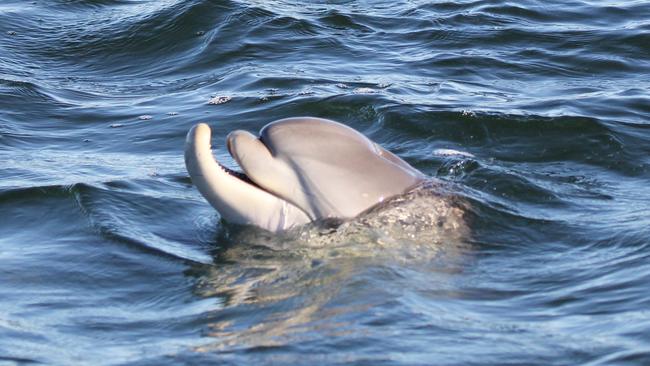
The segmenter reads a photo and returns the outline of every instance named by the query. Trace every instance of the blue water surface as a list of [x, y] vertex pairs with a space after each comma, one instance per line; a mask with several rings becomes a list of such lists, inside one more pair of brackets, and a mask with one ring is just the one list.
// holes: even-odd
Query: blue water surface
[[[3, 0], [0, 4], [0, 364], [76, 364], [489, 365], [649, 365], [650, 358], [650, 4], [646, 1], [580, 0], [558, 1], [285, 1]], [[427, 174], [448, 183], [464, 203], [470, 234], [419, 246], [392, 236], [342, 235], [307, 230], [300, 235], [277, 235], [224, 223], [193, 186], [183, 164], [183, 144], [188, 128], [201, 121], [212, 126], [214, 154], [224, 164], [235, 166], [224, 145], [225, 135], [238, 128], [255, 132], [272, 120], [303, 115], [334, 119], [355, 128]]]

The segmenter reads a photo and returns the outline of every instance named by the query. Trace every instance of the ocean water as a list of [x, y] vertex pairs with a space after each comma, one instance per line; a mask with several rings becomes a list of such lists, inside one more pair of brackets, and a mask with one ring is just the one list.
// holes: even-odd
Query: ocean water
[[[0, 364], [132, 364], [459, 365], [650, 365], [650, 5], [647, 1], [581, 0], [555, 1], [279, 1], [3, 0], [0, 4]], [[468, 235], [408, 236], [359, 230], [313, 229], [276, 235], [225, 223], [192, 186], [182, 158], [185, 133], [198, 121], [211, 125], [216, 158], [232, 166], [223, 138], [235, 128], [254, 132], [275, 119], [306, 115], [333, 119], [357, 129], [424, 172], [446, 183], [464, 205]]]

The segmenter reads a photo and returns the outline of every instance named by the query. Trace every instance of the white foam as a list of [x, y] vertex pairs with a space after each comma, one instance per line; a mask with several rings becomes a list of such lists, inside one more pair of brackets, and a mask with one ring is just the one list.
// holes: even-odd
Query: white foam
[[458, 156], [471, 157], [475, 157], [473, 154], [466, 152], [451, 149], [447, 149], [441, 148], [443, 149], [435, 149], [433, 152], [434, 155], [445, 156]]
[[208, 101], [208, 104], [212, 105], [216, 105], [223, 104], [229, 102], [232, 98], [229, 96], [215, 96]]

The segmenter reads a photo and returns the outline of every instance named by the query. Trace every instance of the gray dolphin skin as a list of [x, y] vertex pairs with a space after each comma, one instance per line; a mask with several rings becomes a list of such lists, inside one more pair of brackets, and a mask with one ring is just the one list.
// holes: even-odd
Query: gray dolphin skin
[[398, 157], [351, 128], [331, 120], [309, 117], [283, 119], [270, 123], [260, 130], [259, 137], [242, 130], [232, 131], [227, 138], [227, 148], [244, 173], [233, 171], [218, 163], [211, 152], [211, 129], [204, 123], [195, 125], [187, 135], [185, 150], [185, 163], [190, 176], [199, 191], [227, 222], [239, 224], [254, 225], [273, 232], [277, 232], [324, 218], [352, 218], [388, 198], [405, 193], [427, 178], [423, 174]]

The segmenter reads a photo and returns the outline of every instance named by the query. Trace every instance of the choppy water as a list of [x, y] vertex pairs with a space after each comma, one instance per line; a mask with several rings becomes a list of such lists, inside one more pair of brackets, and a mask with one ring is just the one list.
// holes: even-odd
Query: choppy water
[[[91, 364], [366, 364], [381, 365], [558, 364], [650, 364], [650, 4], [646, 1], [423, 1], [315, 2], [267, 1], [3, 0], [0, 6], [0, 363]], [[313, 245], [314, 232], [291, 237], [224, 225], [191, 184], [182, 162], [183, 137], [193, 124], [206, 120], [214, 129], [216, 155], [231, 163], [222, 141], [232, 129], [257, 130], [271, 120], [306, 114], [338, 120], [361, 131], [428, 174], [450, 182], [468, 204], [472, 235], [464, 241], [452, 236], [417, 248], [399, 238], [341, 235], [332, 247]]]

